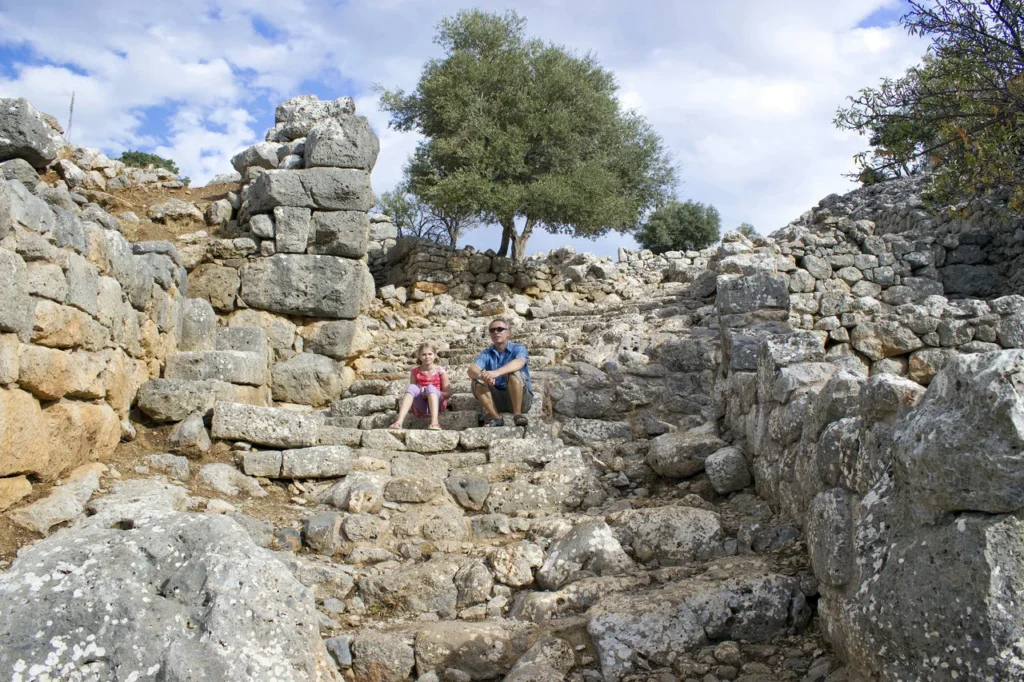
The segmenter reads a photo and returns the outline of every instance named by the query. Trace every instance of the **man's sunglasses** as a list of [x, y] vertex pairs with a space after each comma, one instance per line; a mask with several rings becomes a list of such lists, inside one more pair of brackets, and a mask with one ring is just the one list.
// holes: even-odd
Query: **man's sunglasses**
[[489, 328], [489, 333], [498, 333], [506, 331], [509, 328], [505, 327], [497, 327], [495, 328]]

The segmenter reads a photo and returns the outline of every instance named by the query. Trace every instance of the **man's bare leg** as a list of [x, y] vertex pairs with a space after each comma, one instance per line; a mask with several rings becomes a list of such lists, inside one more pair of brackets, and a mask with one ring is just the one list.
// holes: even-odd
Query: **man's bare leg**
[[490, 391], [490, 387], [484, 383], [478, 380], [474, 380], [473, 385], [473, 394], [483, 407], [485, 411], [491, 418], [498, 419], [500, 416], [493, 401], [493, 397]]
[[509, 396], [513, 414], [515, 416], [521, 414], [524, 392], [525, 388], [523, 383], [514, 375], [509, 375], [507, 381]]

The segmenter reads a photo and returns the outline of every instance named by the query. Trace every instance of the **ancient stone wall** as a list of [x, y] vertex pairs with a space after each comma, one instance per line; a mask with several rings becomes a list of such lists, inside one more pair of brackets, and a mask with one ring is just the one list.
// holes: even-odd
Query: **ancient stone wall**
[[715, 378], [713, 415], [721, 420], [725, 436], [745, 452], [759, 494], [804, 527], [819, 585], [821, 622], [838, 650], [864, 675], [886, 679], [1012, 679], [1021, 676], [1022, 660], [1014, 645], [1021, 636], [1017, 603], [1001, 574], [1021, 574], [1016, 516], [1024, 506], [1020, 487], [1009, 482], [1019, 470], [1021, 403], [1017, 393], [1024, 342], [1024, 295], [1011, 294], [1014, 278], [1005, 276], [1018, 251], [997, 249], [988, 223], [933, 223], [908, 200], [870, 212], [860, 200], [908, 196], [898, 186], [833, 197], [769, 239], [750, 242], [730, 235], [711, 264], [722, 359]]
[[67, 189], [39, 184], [28, 187], [14, 178], [0, 184], [0, 342], [0, 478], [5, 490], [16, 489], [23, 495], [30, 491], [29, 478], [52, 479], [71, 467], [109, 455], [122, 437], [133, 431], [127, 417], [139, 386], [151, 377], [159, 376], [165, 359], [176, 350], [182, 327], [185, 274], [173, 245], [165, 242], [130, 243], [119, 233], [120, 222], [94, 203], [76, 203]]

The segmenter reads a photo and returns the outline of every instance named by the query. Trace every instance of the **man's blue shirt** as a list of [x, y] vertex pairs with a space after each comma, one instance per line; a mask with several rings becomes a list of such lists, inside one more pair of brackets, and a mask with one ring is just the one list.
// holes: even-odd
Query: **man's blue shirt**
[[[528, 351], [524, 345], [508, 341], [504, 352], [500, 352], [492, 345], [481, 352], [473, 363], [483, 370], [488, 371], [499, 369], [515, 359], [523, 359], [527, 362], [521, 370], [525, 379], [526, 390], [532, 394], [528, 362]], [[507, 391], [507, 375], [502, 375], [495, 380], [495, 387]]]

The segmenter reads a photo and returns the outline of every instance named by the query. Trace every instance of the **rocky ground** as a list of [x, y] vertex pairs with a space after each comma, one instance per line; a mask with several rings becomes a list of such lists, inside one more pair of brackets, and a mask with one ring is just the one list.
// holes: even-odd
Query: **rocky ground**
[[[514, 336], [531, 349], [536, 401], [529, 428], [480, 428], [464, 372], [481, 347], [488, 318], [470, 307], [447, 311], [376, 304], [372, 315], [381, 321], [348, 396], [330, 406], [318, 442], [279, 442], [277, 447], [336, 442], [336, 467], [322, 464], [282, 472], [273, 436], [261, 431], [265, 415], [251, 414], [232, 425], [213, 415], [211, 447], [182, 445], [181, 426], [159, 426], [136, 412], [138, 439], [121, 445], [93, 483], [91, 510], [135, 480], [182, 490], [174, 509], [231, 517], [314, 594], [319, 633], [345, 679], [672, 680], [844, 680], [846, 672], [821, 638], [814, 611], [816, 584], [799, 530], [757, 498], [744, 464], [693, 411], [663, 422], [647, 408], [661, 400], [655, 394], [665, 368], [639, 351], [619, 347], [625, 329], [649, 345], [662, 334], [677, 333], [705, 315], [704, 302], [689, 298], [683, 285], [657, 285], [636, 302], [580, 305], [516, 327]], [[442, 417], [445, 431], [388, 430], [413, 350], [421, 339], [437, 340], [456, 387], [451, 410]], [[38, 488], [35, 497], [51, 500], [55, 489]], [[31, 538], [20, 530], [5, 550]], [[703, 470], [708, 457], [722, 466]], [[623, 358], [635, 365], [622, 372]]]

